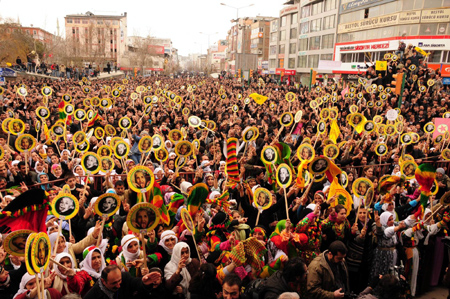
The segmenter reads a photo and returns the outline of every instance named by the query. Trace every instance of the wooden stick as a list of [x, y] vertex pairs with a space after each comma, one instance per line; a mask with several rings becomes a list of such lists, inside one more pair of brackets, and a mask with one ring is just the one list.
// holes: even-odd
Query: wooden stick
[[194, 243], [199, 259], [199, 260], [201, 264], [201, 256], [199, 252], [197, 244], [195, 239], [195, 235], [193, 231], [192, 233], [192, 236]]
[[41, 286], [39, 282], [40, 282], [37, 272], [35, 275], [37, 290], [37, 294], [39, 299], [43, 298], [41, 296], [41, 291], [40, 293], [41, 287]]
[[71, 225], [71, 219], [68, 220], [69, 226], [69, 238], [71, 239], [72, 238]]
[[52, 254], [56, 256], [57, 252], [57, 247], [59, 239], [61, 234], [62, 228], [62, 219], [60, 218], [57, 238], [56, 238], [54, 246], [54, 254]]
[[[146, 247], [144, 235], [141, 231], [140, 235], [141, 235], [143, 251], [144, 261], [143, 268], [147, 268], [147, 262], [146, 251]], [[145, 193], [144, 196], [145, 198]]]
[[287, 196], [286, 189], [284, 186], [283, 190], [284, 188], [284, 193], [285, 203], [286, 207], [287, 219], [289, 219], [289, 214], [288, 205]]
[[255, 226], [257, 226], [259, 221], [260, 214], [261, 212], [259, 208], [258, 207], [258, 212], [256, 221]]
[[41, 276], [41, 287], [42, 285], [41, 294], [42, 298], [46, 298], [45, 295], [45, 281], [43, 275], [44, 277], [44, 273], [42, 271]]
[[52, 258], [50, 258], [50, 261], [60, 267], [61, 267], [66, 270], [70, 270], [70, 269], [58, 262], [54, 259]]
[[28, 150], [25, 150], [25, 161], [26, 175], [28, 175], [28, 163], [29, 165], [28, 161], [29, 163], [28, 158]]
[[102, 219], [103, 217], [101, 224], [101, 230], [99, 234], [96, 246], [99, 247], [99, 245], [100, 245], [103, 238], [103, 231], [105, 222], [107, 217], [106, 215], [102, 215]]

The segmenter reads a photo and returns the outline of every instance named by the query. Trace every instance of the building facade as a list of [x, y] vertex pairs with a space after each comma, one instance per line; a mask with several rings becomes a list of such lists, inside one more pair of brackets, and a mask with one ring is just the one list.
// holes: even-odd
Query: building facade
[[74, 58], [71, 60], [87, 64], [99, 64], [104, 65], [108, 62], [115, 63], [120, 67], [122, 57], [125, 53], [127, 49], [127, 14], [126, 12], [119, 16], [109, 15], [96, 15], [88, 11], [86, 14], [74, 14], [65, 16], [65, 35], [68, 46], [69, 55]]
[[342, 66], [332, 72], [343, 74], [344, 78], [352, 78], [359, 72], [364, 72], [367, 66], [365, 62], [382, 60], [385, 53], [392, 53], [398, 50], [400, 43], [417, 46], [429, 54], [427, 60], [429, 67], [436, 69], [441, 69], [444, 78], [444, 83], [450, 84], [450, 0], [342, 0], [339, 9], [339, 24], [337, 28], [337, 42], [334, 48], [334, 60]]

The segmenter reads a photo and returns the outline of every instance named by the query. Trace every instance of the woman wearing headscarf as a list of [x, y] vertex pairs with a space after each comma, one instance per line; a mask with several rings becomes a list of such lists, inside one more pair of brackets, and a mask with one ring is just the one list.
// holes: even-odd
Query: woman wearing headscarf
[[93, 183], [93, 178], [91, 177], [85, 177], [86, 174], [82, 166], [80, 165], [74, 166], [73, 173], [77, 179], [77, 183], [84, 186], [86, 182], [87, 179], [88, 181], [88, 183], [91, 184]]
[[404, 229], [408, 226], [414, 224], [414, 218], [408, 218], [397, 225], [394, 224], [394, 215], [390, 212], [387, 211], [382, 213], [378, 218], [377, 212], [375, 215], [375, 221], [376, 225], [373, 231], [375, 232], [377, 239], [377, 246], [375, 250], [370, 275], [370, 281], [381, 275], [389, 273], [390, 267], [395, 266], [397, 262], [397, 256], [396, 245], [399, 241], [396, 233]]
[[42, 173], [38, 173], [37, 178], [37, 182], [42, 185], [39, 186], [44, 190], [47, 191], [51, 189], [51, 186], [48, 184], [49, 178], [48, 174], [41, 172]]
[[[18, 291], [14, 297], [14, 299], [28, 299], [41, 298], [41, 296], [38, 296], [36, 284], [36, 279], [35, 275], [31, 275], [26, 272], [22, 277], [19, 287]], [[44, 291], [44, 299], [59, 299], [62, 297], [61, 293], [57, 290], [53, 288], [49, 288]], [[39, 275], [41, 279], [41, 277], [43, 276]]]
[[60, 266], [55, 263], [53, 265], [53, 270], [56, 274], [55, 278], [52, 285], [55, 289], [59, 291], [63, 296], [73, 292], [69, 287], [67, 283], [67, 274], [71, 269], [75, 274], [74, 260], [70, 254], [64, 252], [59, 254], [55, 256], [55, 261], [67, 268], [67, 269]]
[[178, 294], [182, 293], [184, 297], [190, 299], [189, 286], [191, 278], [198, 273], [200, 266], [200, 262], [196, 259], [192, 259], [190, 256], [190, 252], [189, 245], [184, 242], [179, 242], [174, 246], [173, 251], [170, 262], [165, 266], [164, 271], [164, 276], [166, 279], [166, 284], [169, 290], [174, 290], [174, 292]]
[[101, 276], [102, 271], [106, 266], [103, 255], [98, 247], [94, 246], [91, 246], [86, 248], [83, 252], [83, 260], [80, 264], [80, 271], [75, 273], [71, 271], [67, 273], [67, 277], [68, 287], [74, 292], [79, 294], [83, 297], [94, 285]]
[[[87, 235], [84, 239], [79, 242], [74, 244], [67, 242], [63, 234], [59, 234], [59, 240], [58, 237], [58, 232], [50, 233], [49, 237], [52, 249], [52, 254], [54, 251], [55, 243], [57, 247], [56, 252], [58, 254], [64, 252], [69, 253], [72, 257], [74, 262], [76, 259], [75, 254], [81, 254], [84, 248], [91, 245], [96, 244], [99, 233], [102, 226], [98, 223], [92, 233]], [[75, 262], [74, 267], [77, 266]]]
[[143, 263], [143, 254], [140, 250], [139, 240], [135, 235], [130, 234], [123, 237], [121, 241], [122, 252], [120, 254], [116, 259], [116, 262], [123, 272], [129, 272], [131, 276], [136, 277], [140, 277], [140, 267]]
[[173, 230], [167, 230], [162, 232], [159, 243], [156, 243], [156, 236], [154, 239], [150, 238], [148, 244], [148, 252], [147, 258], [148, 266], [156, 266], [163, 270], [167, 263], [170, 261], [174, 246], [178, 242], [178, 238]]

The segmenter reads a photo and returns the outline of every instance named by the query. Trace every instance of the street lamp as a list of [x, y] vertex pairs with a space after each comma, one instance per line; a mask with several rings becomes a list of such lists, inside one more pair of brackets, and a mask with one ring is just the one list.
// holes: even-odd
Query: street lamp
[[236, 9], [236, 24], [238, 21], [238, 17], [239, 9], [250, 7], [255, 5], [253, 4], [251, 4], [246, 6], [240, 7], [236, 7], [228, 5], [224, 3], [220, 3], [220, 5], [226, 6], [231, 8]]

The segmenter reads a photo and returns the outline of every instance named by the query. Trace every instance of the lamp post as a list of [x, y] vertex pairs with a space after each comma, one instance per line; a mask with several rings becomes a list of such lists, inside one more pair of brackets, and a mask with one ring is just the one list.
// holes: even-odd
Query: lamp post
[[[237, 30], [239, 30], [239, 26], [238, 22], [239, 16], [239, 10], [245, 8], [249, 7], [254, 6], [254, 4], [246, 5], [248, 6], [237, 7], [231, 6], [224, 3], [220, 3], [220, 5], [226, 6], [231, 8], [236, 9], [236, 21], [235, 19]], [[245, 28], [244, 26], [243, 35], [243, 58], [245, 58]], [[235, 62], [235, 73], [236, 71], [237, 65]], [[237, 42], [236, 44], [236, 55], [237, 53]], [[236, 56], [237, 58], [237, 55]]]

